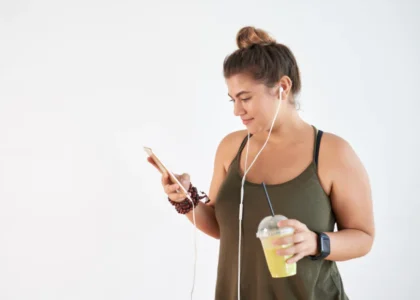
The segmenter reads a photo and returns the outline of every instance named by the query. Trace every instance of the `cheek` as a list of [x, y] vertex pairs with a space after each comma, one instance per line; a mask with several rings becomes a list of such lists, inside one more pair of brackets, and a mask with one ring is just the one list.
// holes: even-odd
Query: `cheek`
[[245, 104], [244, 107], [249, 115], [253, 117], [259, 117], [259, 116], [261, 113], [261, 108], [259, 104], [255, 101], [251, 101], [251, 102]]
[[263, 109], [264, 109], [264, 115], [269, 118], [272, 118], [274, 116], [274, 112], [275, 114], [277, 108], [278, 102], [268, 101], [267, 100], [266, 104]]
[[255, 104], [252, 110], [254, 114], [254, 116], [264, 121], [265, 120], [268, 118], [272, 117], [271, 116], [270, 111], [271, 113], [271, 107], [267, 106], [269, 105], [264, 105], [264, 103]]
[[262, 120], [264, 123], [266, 119], [271, 119], [276, 108], [274, 103], [273, 103], [272, 99], [262, 98], [257, 98], [243, 104], [243, 106], [249, 116]]

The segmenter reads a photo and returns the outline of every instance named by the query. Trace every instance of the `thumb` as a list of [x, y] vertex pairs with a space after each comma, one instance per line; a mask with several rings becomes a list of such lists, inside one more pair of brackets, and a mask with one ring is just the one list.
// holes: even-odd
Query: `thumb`
[[190, 182], [190, 175], [186, 173], [183, 173], [181, 176], [181, 182], [182, 184], [186, 184]]

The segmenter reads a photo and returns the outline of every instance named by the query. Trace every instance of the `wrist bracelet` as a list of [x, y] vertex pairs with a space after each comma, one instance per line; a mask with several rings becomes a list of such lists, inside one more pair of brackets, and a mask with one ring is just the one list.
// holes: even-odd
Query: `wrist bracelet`
[[206, 203], [210, 202], [210, 200], [207, 195], [203, 192], [200, 192], [204, 195], [199, 195], [196, 187], [194, 187], [190, 182], [189, 190], [188, 188], [188, 193], [190, 196], [192, 200], [192, 202], [187, 198], [180, 202], [178, 202], [172, 201], [168, 196], [168, 201], [175, 207], [176, 211], [180, 214], [185, 214], [187, 213], [197, 206], [201, 199], [206, 198], [208, 199], [204, 202]]

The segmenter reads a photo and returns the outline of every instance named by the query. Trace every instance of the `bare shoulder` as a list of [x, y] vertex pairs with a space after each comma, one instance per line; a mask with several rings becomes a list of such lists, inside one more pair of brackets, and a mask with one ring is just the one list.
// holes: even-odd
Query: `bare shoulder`
[[355, 163], [359, 163], [359, 159], [355, 151], [349, 142], [342, 137], [332, 133], [324, 132], [322, 140], [320, 147], [320, 159], [327, 165], [331, 167], [338, 167]]
[[[321, 141], [319, 155], [319, 164], [318, 166], [320, 175], [324, 188], [328, 193], [335, 188], [348, 184], [353, 185], [353, 188], [362, 186], [368, 186], [369, 180], [367, 172], [362, 162], [354, 149], [348, 141], [342, 137], [332, 133], [325, 132]], [[355, 184], [357, 180], [359, 183]]]
[[216, 155], [220, 157], [220, 159], [223, 163], [225, 170], [228, 169], [231, 162], [234, 158], [242, 142], [247, 135], [248, 134], [247, 130], [239, 130], [230, 133], [223, 138], [219, 144]]
[[330, 197], [334, 185], [340, 184], [345, 178], [349, 178], [350, 173], [357, 173], [359, 176], [366, 177], [366, 173], [362, 164], [353, 148], [347, 140], [335, 134], [328, 132], [324, 132], [320, 145], [318, 161], [318, 171], [321, 183], [324, 190]]
[[214, 164], [214, 169], [210, 189], [209, 193], [210, 201], [209, 205], [214, 205], [220, 187], [225, 177], [231, 162], [235, 156], [238, 149], [242, 141], [247, 134], [247, 130], [242, 130], [233, 132], [225, 136], [218, 145], [215, 157]]

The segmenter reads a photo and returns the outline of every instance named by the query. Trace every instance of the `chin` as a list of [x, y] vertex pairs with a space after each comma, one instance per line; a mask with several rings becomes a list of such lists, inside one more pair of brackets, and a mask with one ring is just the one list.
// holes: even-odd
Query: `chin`
[[264, 130], [263, 127], [257, 126], [253, 125], [255, 126], [247, 126], [247, 129], [250, 134], [255, 134], [263, 131]]

